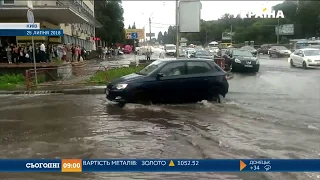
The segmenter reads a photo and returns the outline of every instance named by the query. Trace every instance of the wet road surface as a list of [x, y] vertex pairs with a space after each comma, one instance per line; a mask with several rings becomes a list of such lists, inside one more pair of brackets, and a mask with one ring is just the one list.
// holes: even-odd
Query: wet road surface
[[[216, 158], [320, 158], [320, 69], [305, 70], [298, 68], [290, 68], [285, 59], [275, 59], [261, 58], [261, 67], [259, 74], [236, 74], [230, 82], [230, 91], [224, 104], [213, 104], [205, 101], [193, 104], [179, 105], [154, 105], [148, 106], [129, 104], [122, 110], [111, 103], [107, 102], [104, 95], [60, 95], [0, 96], [0, 158]], [[42, 173], [14, 174], [7, 173], [1, 174], [0, 179], [16, 180], [51, 179], [67, 180], [86, 179], [98, 180], [103, 179], [230, 179], [257, 180], [271, 180], [275, 179], [288, 180], [320, 179], [320, 174], [314, 173], [164, 173], [83, 173], [79, 174], [59, 173]]]

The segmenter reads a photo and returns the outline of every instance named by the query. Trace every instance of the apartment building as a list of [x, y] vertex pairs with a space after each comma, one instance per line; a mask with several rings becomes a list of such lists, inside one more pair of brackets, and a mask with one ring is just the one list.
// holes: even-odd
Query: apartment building
[[[49, 43], [73, 43], [84, 47], [89, 50], [95, 50], [95, 28], [102, 25], [94, 18], [94, 0], [32, 0], [33, 7], [33, 11], [36, 22], [40, 23], [42, 29], [64, 29], [64, 37], [43, 37], [45, 36], [33, 37], [36, 42], [42, 41]], [[0, 0], [0, 23], [19, 22], [27, 22], [27, 18], [26, 14], [28, 9], [27, 5], [28, 1], [26, 0]], [[16, 41], [16, 43], [25, 43], [31, 41], [31, 37], [22, 37], [19, 36], [15, 37], [2, 37], [0, 42], [7, 41]]]

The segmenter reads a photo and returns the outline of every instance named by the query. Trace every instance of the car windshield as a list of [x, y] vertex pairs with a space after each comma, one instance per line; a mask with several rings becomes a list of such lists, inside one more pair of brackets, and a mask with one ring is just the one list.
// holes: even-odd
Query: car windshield
[[175, 50], [175, 46], [167, 46], [166, 49], [169, 50]]
[[138, 72], [137, 74], [143, 75], [147, 75], [152, 72], [159, 67], [160, 64], [164, 62], [162, 60], [158, 60], [156, 61], [155, 61]]
[[210, 52], [206, 51], [200, 51], [196, 52], [196, 55], [201, 56], [211, 56], [212, 54]]
[[253, 57], [252, 53], [248, 51], [234, 50], [233, 52], [233, 56], [238, 56], [249, 57]]
[[245, 46], [240, 49], [249, 50], [255, 50], [253, 47], [249, 46]]
[[288, 50], [286, 47], [282, 46], [275, 46], [274, 49], [281, 50]]
[[305, 57], [306, 56], [315, 56], [320, 55], [320, 50], [304, 50]]

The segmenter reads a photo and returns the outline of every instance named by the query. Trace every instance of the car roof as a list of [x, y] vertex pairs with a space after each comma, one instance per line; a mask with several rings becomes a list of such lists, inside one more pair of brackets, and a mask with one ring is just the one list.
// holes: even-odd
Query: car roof
[[166, 59], [157, 59], [157, 60], [165, 62], [172, 62], [187, 61], [214, 61], [213, 59], [197, 58], [168, 58]]
[[320, 50], [316, 48], [302, 48], [304, 49], [299, 49], [303, 51], [306, 50]]

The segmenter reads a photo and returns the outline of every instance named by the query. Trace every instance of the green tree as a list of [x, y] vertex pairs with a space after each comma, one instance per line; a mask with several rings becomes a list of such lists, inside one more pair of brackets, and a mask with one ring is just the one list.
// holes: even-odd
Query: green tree
[[121, 42], [124, 42], [124, 23], [123, 12], [124, 12], [122, 7], [121, 0], [104, 1], [102, 0], [94, 0], [95, 17], [102, 25], [102, 27], [96, 29], [96, 36], [107, 42], [110, 44]]
[[136, 29], [135, 21], [132, 26], [132, 29]]
[[129, 24], [128, 29], [132, 29], [130, 25]]
[[[278, 24], [278, 19], [254, 18], [246, 18], [244, 19], [239, 16], [235, 16], [230, 14], [224, 14], [218, 20], [208, 21], [201, 20], [200, 25], [200, 33], [180, 33], [180, 36], [189, 40], [189, 43], [198, 44], [203, 44], [203, 45], [212, 41], [221, 41], [222, 33], [231, 31], [235, 33], [233, 40], [234, 43], [244, 43], [244, 41], [255, 41], [255, 44], [276, 43], [277, 39], [275, 28]], [[282, 10], [284, 14], [285, 18], [279, 20], [280, 25], [285, 24], [294, 24], [294, 35], [280, 36], [280, 43], [288, 43], [289, 39], [320, 37], [320, 1], [286, 0], [284, 2], [278, 4], [273, 7], [274, 11]], [[175, 43], [175, 28], [169, 25], [168, 29], [163, 38], [165, 43]]]

